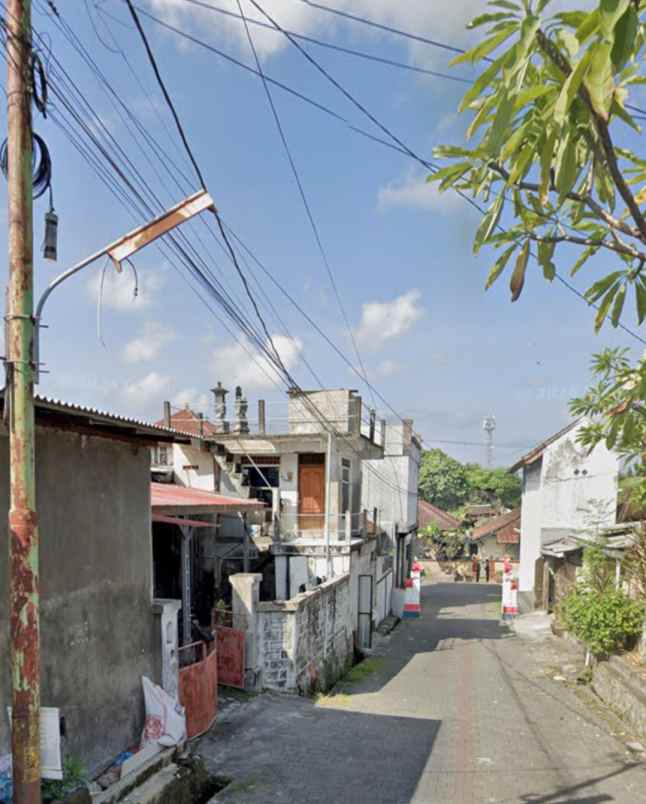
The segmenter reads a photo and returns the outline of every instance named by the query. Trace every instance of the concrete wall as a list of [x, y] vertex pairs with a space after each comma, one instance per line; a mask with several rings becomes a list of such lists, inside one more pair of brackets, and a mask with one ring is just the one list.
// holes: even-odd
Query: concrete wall
[[417, 522], [418, 483], [420, 452], [418, 442], [412, 437], [412, 424], [387, 424], [386, 429], [386, 440], [384, 458], [363, 461], [362, 496], [362, 507], [371, 512], [378, 507], [380, 523], [388, 532], [396, 523], [401, 531], [407, 530], [415, 526]]
[[495, 534], [491, 534], [477, 541], [478, 547], [478, 555], [482, 558], [492, 558], [496, 559], [501, 558], [508, 554], [512, 560], [519, 560], [519, 544], [507, 544], [509, 543], [500, 544], [497, 542]]
[[[322, 424], [312, 410], [311, 405], [326, 419], [332, 423], [335, 429], [341, 432], [349, 432], [354, 421], [355, 413], [351, 409], [351, 394], [346, 388], [337, 390], [325, 390], [307, 393], [305, 401], [300, 395], [290, 396], [288, 405], [289, 427], [289, 433], [319, 433], [324, 431]], [[356, 423], [357, 428], [360, 422], [360, 412], [359, 419]]]
[[[160, 668], [161, 641], [159, 623], [152, 611], [152, 556], [149, 481], [150, 454], [147, 448], [69, 432], [37, 429], [37, 502], [40, 526], [41, 560], [42, 705], [59, 707], [67, 722], [67, 748], [91, 770], [137, 741], [144, 720], [140, 677], [145, 674], [156, 680], [155, 668]], [[0, 754], [8, 749], [6, 708], [10, 701], [9, 674], [7, 521], [8, 511], [8, 439], [0, 435], [0, 608]]]
[[[174, 444], [172, 448], [172, 456], [175, 482], [186, 487], [199, 489], [211, 492], [215, 491], [214, 474], [214, 459], [212, 453], [203, 451], [198, 448], [187, 445]], [[188, 468], [194, 466], [198, 469]]]
[[327, 582], [313, 591], [304, 593], [286, 601], [264, 602], [258, 604], [256, 616], [257, 651], [260, 687], [268, 689], [305, 694], [330, 688], [344, 673], [352, 663], [353, 649], [349, 575], [345, 575]]
[[536, 560], [540, 555], [541, 507], [541, 466], [542, 462], [540, 459], [523, 469], [523, 481], [521, 515], [520, 570], [519, 571], [519, 604], [524, 611], [533, 608], [534, 569]]
[[524, 469], [522, 506], [521, 511], [521, 535], [519, 589], [519, 604], [523, 612], [533, 607], [535, 562], [541, 554], [541, 529], [546, 528], [567, 528], [592, 531], [603, 525], [615, 523], [618, 485], [619, 458], [601, 443], [590, 453], [575, 440], [582, 424], [566, 433], [544, 450], [543, 457]]
[[615, 524], [617, 498], [619, 461], [617, 455], [606, 448], [604, 444], [600, 444], [588, 455], [587, 450], [575, 441], [579, 428], [576, 428], [548, 447], [543, 458], [542, 471], [542, 528], [561, 528], [588, 529], [603, 525]]

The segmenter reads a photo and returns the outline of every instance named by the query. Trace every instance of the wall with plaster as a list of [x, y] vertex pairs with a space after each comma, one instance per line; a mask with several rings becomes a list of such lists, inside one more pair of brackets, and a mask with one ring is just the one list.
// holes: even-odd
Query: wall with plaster
[[[142, 674], [157, 680], [161, 650], [159, 622], [152, 609], [152, 555], [150, 505], [150, 451], [144, 447], [76, 433], [38, 428], [36, 437], [37, 463], [36, 476], [40, 539], [42, 679], [42, 706], [60, 707], [67, 729], [67, 749], [91, 770], [138, 741], [143, 722]], [[6, 547], [0, 551], [0, 706], [0, 755], [9, 748], [6, 708], [10, 701], [8, 616], [9, 590], [7, 545], [8, 491], [8, 438], [0, 436], [0, 542]]]

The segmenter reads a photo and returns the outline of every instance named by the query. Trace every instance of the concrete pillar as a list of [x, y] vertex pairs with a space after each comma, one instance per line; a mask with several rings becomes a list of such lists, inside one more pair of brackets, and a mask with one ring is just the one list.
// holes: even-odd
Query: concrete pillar
[[211, 389], [215, 399], [215, 403], [214, 426], [218, 432], [229, 432], [229, 425], [226, 419], [226, 395], [228, 394], [228, 390], [223, 387], [221, 382], [218, 381], [216, 388]]
[[232, 590], [233, 627], [245, 631], [245, 688], [254, 688], [258, 672], [257, 639], [257, 630], [256, 613], [259, 600], [260, 584], [262, 580], [262, 573], [238, 573], [229, 577]]
[[258, 432], [262, 434], [266, 433], [266, 407], [265, 400], [260, 399], [262, 400], [258, 400]]
[[170, 599], [154, 599], [153, 604], [153, 613], [159, 617], [159, 633], [161, 641], [161, 686], [167, 693], [176, 699], [178, 695], [179, 671], [178, 642], [178, 613], [182, 605], [180, 600]]
[[276, 600], [284, 600], [289, 599], [288, 582], [288, 565], [289, 557], [285, 555], [275, 555], [275, 586], [276, 584], [275, 594]]
[[171, 412], [171, 408], [170, 401], [164, 401], [163, 406], [163, 414], [164, 426], [170, 428], [172, 425]]

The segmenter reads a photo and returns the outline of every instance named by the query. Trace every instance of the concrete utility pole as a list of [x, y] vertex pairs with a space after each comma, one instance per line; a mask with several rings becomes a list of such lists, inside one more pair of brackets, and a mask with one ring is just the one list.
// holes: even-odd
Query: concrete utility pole
[[13, 799], [16, 804], [37, 804], [41, 801], [40, 736], [40, 666], [38, 533], [35, 501], [34, 412], [33, 379], [34, 366], [32, 161], [31, 86], [32, 33], [30, 0], [8, 0], [6, 17], [7, 47], [8, 178], [9, 216], [9, 280], [7, 302], [7, 387], [5, 393], [5, 405], [9, 404], [10, 477], [9, 545], [10, 557], [10, 619], [12, 710]]

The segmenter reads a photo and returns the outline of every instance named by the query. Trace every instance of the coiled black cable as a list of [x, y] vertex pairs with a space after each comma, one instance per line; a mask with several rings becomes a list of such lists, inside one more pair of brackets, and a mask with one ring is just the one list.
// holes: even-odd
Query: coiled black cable
[[[41, 136], [32, 131], [33, 153], [32, 151], [33, 199], [39, 198], [50, 188], [52, 176], [52, 164], [50, 154], [47, 145]], [[7, 139], [5, 139], [0, 147], [0, 168], [5, 178], [8, 178], [8, 156]]]
[[33, 102], [36, 107], [46, 119], [47, 115], [48, 89], [45, 69], [41, 59], [37, 52], [32, 53], [32, 67], [31, 71], [32, 91]]

